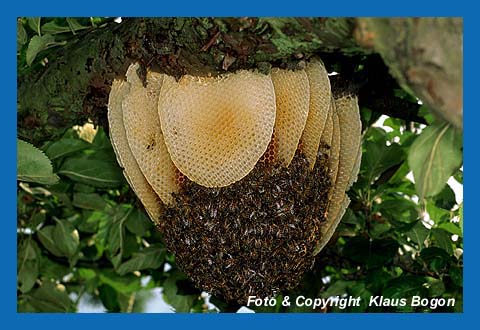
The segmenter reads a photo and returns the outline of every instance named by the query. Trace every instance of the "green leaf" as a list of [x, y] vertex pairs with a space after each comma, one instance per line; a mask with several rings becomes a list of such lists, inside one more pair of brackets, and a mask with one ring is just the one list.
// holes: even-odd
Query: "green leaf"
[[41, 223], [45, 222], [46, 216], [46, 212], [43, 210], [39, 212], [32, 215], [31, 221], [29, 223], [29, 227], [32, 228], [37, 228]]
[[81, 183], [75, 183], [73, 189], [75, 190], [73, 191], [84, 193], [93, 193], [96, 191], [95, 187]]
[[52, 160], [66, 156], [88, 148], [90, 145], [89, 143], [83, 140], [79, 139], [64, 137], [59, 140], [54, 142], [48, 146], [45, 152], [50, 159]]
[[89, 28], [88, 26], [84, 26], [79, 23], [78, 23], [77, 19], [73, 18], [66, 18], [66, 20], [72, 33], [75, 34], [75, 32], [81, 30]]
[[166, 302], [170, 304], [174, 308], [176, 312], [184, 313], [189, 312], [193, 305], [194, 301], [197, 297], [196, 295], [182, 295], [178, 293], [177, 281], [185, 280], [186, 276], [178, 271], [172, 271], [167, 279], [163, 282], [163, 295]]
[[17, 52], [20, 51], [21, 47], [25, 44], [27, 43], [28, 39], [27, 32], [26, 32], [22, 22], [19, 18], [19, 20], [17, 20]]
[[43, 33], [56, 34], [71, 32], [75, 34], [76, 31], [83, 30], [88, 28], [91, 26], [84, 26], [80, 24], [76, 18], [57, 18], [53, 20], [46, 23], [41, 26], [41, 30]]
[[[389, 182], [393, 184], [399, 184], [405, 182], [406, 179], [405, 178], [410, 171], [408, 164], [408, 162], [404, 161], [400, 166], [393, 176], [390, 178]], [[409, 183], [411, 182], [409, 181], [408, 181]]]
[[384, 269], [382, 268], [376, 268], [378, 269], [374, 269], [366, 274], [366, 281], [368, 286], [372, 292], [377, 292], [384, 289], [386, 283], [391, 279], [392, 275]]
[[111, 312], [120, 312], [120, 305], [118, 301], [118, 294], [116, 290], [112, 287], [109, 285], [100, 285], [98, 288], [98, 293], [101, 300], [106, 309]]
[[121, 276], [115, 273], [111, 270], [105, 270], [98, 273], [99, 277], [101, 283], [108, 285], [115, 289], [115, 290], [125, 294], [135, 292], [141, 289], [141, 285], [140, 278], [136, 276], [132, 275], [127, 275]]
[[17, 298], [17, 312], [20, 313], [33, 313], [37, 312], [36, 310], [28, 301], [24, 296], [20, 296], [18, 300]]
[[428, 201], [424, 204], [426, 204], [426, 210], [428, 213], [431, 219], [437, 224], [443, 223], [447, 221], [450, 221], [451, 216], [451, 212], [445, 209], [437, 207], [434, 203]]
[[96, 277], [96, 273], [93, 269], [85, 268], [78, 268], [77, 271], [78, 274], [82, 279], [87, 280], [91, 280]]
[[462, 232], [460, 228], [457, 224], [450, 222], [445, 222], [447, 223], [442, 223], [439, 225], [438, 226], [439, 229], [442, 229], [450, 233], [451, 234], [458, 235], [459, 237], [463, 237]]
[[442, 295], [445, 291], [445, 286], [443, 281], [439, 279], [431, 278], [433, 277], [429, 277], [427, 278], [429, 293], [429, 297], [438, 297]]
[[100, 249], [107, 249], [111, 261], [115, 268], [119, 266], [121, 262], [125, 243], [125, 223], [128, 218], [132, 208], [124, 205], [117, 205], [117, 206], [108, 211], [109, 216], [99, 218], [99, 227], [96, 239]]
[[138, 270], [149, 269], [156, 269], [160, 267], [163, 263], [165, 258], [166, 251], [164, 247], [151, 246], [139, 252], [133, 254], [132, 258], [127, 261], [123, 263], [117, 268], [117, 272], [121, 275]]
[[41, 312], [75, 312], [75, 307], [64, 288], [53, 283], [48, 281], [43, 283], [39, 289], [34, 290], [31, 294], [24, 296], [30, 304], [34, 307], [36, 311]]
[[433, 198], [435, 206], [446, 210], [451, 210], [456, 204], [455, 194], [449, 185], [447, 184], [438, 195], [437, 195]]
[[111, 142], [109, 138], [105, 132], [102, 127], [98, 127], [97, 132], [92, 142], [92, 146], [96, 149], [100, 150], [104, 149], [109, 150], [113, 152], [113, 148]]
[[72, 201], [73, 206], [85, 209], [96, 210], [100, 211], [104, 209], [105, 208], [107, 204], [106, 202], [99, 194], [95, 193], [88, 193], [76, 192], [78, 193], [74, 193], [73, 198], [73, 203]]
[[413, 172], [417, 191], [420, 199], [427, 197], [433, 196], [441, 192], [447, 181], [462, 164], [462, 136], [448, 123], [431, 125], [425, 129], [412, 145], [409, 153], [408, 160], [410, 168]]
[[459, 169], [459, 170], [455, 172], [454, 177], [456, 181], [458, 181], [461, 185], [463, 182], [463, 173], [462, 169]]
[[402, 120], [390, 117], [384, 120], [383, 124], [385, 126], [391, 127], [394, 131], [400, 133], [400, 129], [402, 126]]
[[45, 256], [42, 256], [40, 264], [40, 271], [42, 278], [46, 278], [54, 280], [60, 279], [67, 275], [71, 273], [71, 268], [68, 266], [52, 261], [49, 257]]
[[371, 291], [367, 289], [366, 284], [362, 282], [353, 282], [350, 286], [349, 292], [351, 296], [355, 297], [359, 297], [361, 298], [359, 306], [354, 306], [348, 307], [349, 311], [356, 312], [360, 312], [364, 311], [368, 308], [369, 302], [370, 297], [372, 296], [372, 292]]
[[387, 134], [387, 133], [383, 128], [377, 127], [369, 127], [365, 134], [365, 141], [381, 143], [385, 143]]
[[18, 249], [17, 258], [17, 280], [19, 284], [19, 288], [22, 293], [29, 292], [33, 287], [39, 274], [39, 259], [40, 251], [38, 246], [35, 241], [29, 238], [24, 240], [20, 245]]
[[370, 226], [369, 233], [370, 237], [374, 239], [378, 239], [385, 238], [388, 233], [392, 227], [388, 222], [373, 222]]
[[53, 238], [58, 248], [64, 256], [71, 257], [76, 253], [80, 243], [78, 230], [67, 220], [61, 220], [54, 218], [57, 223], [53, 232]]
[[85, 285], [86, 292], [88, 292], [94, 294], [97, 289], [99, 285], [99, 279], [95, 270], [88, 268], [77, 268], [76, 275], [81, 278], [81, 281], [86, 284]]
[[111, 259], [114, 267], [118, 267], [121, 261], [122, 257], [125, 239], [125, 233], [124, 231], [125, 223], [128, 218], [129, 213], [132, 209], [119, 211], [115, 213], [110, 227], [108, 240], [108, 244], [107, 248], [110, 253]]
[[410, 297], [415, 295], [419, 295], [421, 296], [425, 289], [424, 287], [425, 279], [419, 276], [409, 275], [405, 275], [393, 279], [386, 284], [386, 288], [383, 292], [383, 296], [390, 298], [401, 298]]
[[432, 230], [432, 236], [434, 240], [434, 245], [443, 249], [448, 252], [451, 256], [453, 253], [453, 247], [452, 243], [451, 236], [448, 232], [442, 229], [436, 228]]
[[54, 238], [54, 234], [55, 226], [51, 225], [43, 227], [41, 230], [40, 229], [37, 233], [39, 239], [43, 246], [54, 255], [58, 257], [64, 256], [63, 255], [62, 251], [58, 248]]
[[21, 181], [33, 182], [50, 185], [56, 183], [59, 179], [53, 172], [53, 168], [51, 162], [43, 152], [31, 144], [21, 140], [17, 139], [17, 178]]
[[458, 212], [459, 222], [459, 226], [462, 233], [462, 237], [463, 235], [463, 202], [462, 202], [459, 207]]
[[69, 26], [68, 25], [64, 25], [58, 24], [60, 23], [55, 20], [42, 24], [41, 29], [42, 33], [47, 34], [52, 34], [52, 35], [61, 33], [70, 32], [71, 31]]
[[36, 33], [40, 36], [41, 35], [41, 31], [40, 27], [41, 19], [40, 17], [31, 17], [26, 19], [29, 27]]
[[423, 105], [419, 108], [418, 113], [418, 115], [424, 117], [428, 124], [430, 125], [434, 123], [435, 119], [435, 118], [432, 112], [427, 106]]
[[101, 17], [90, 17], [90, 21], [93, 27], [97, 27], [97, 26], [102, 24], [106, 19], [107, 18]]
[[404, 222], [412, 222], [416, 220], [418, 216], [418, 212], [417, 205], [411, 201], [401, 197], [394, 199], [387, 199], [383, 200], [380, 204], [374, 206], [374, 210], [380, 212], [385, 218], [389, 219], [393, 219], [397, 221]]
[[447, 265], [451, 262], [451, 257], [444, 249], [436, 247], [428, 247], [430, 248], [425, 248], [421, 251], [420, 255], [423, 260], [428, 264], [429, 268], [436, 272], [440, 272], [444, 270]]
[[405, 156], [403, 150], [400, 145], [394, 144], [386, 146], [384, 141], [373, 142], [367, 141], [365, 144], [366, 150], [363, 154], [361, 163], [363, 175], [371, 182], [372, 182], [385, 171], [393, 166], [402, 162]]
[[419, 245], [419, 249], [422, 249], [428, 236], [430, 231], [423, 225], [422, 221], [418, 220], [416, 223], [406, 234], [413, 242]]
[[322, 295], [323, 298], [327, 298], [333, 296], [340, 296], [346, 293], [347, 293], [347, 289], [349, 286], [351, 282], [347, 281], [339, 280], [334, 282], [333, 282]]
[[449, 273], [450, 276], [454, 284], [459, 287], [463, 287], [463, 268], [457, 267], [451, 267]]
[[135, 208], [130, 214], [125, 224], [127, 229], [132, 233], [139, 236], [145, 236], [148, 230], [152, 228], [152, 223], [143, 211]]
[[52, 35], [48, 34], [46, 34], [42, 36], [33, 36], [30, 41], [26, 52], [26, 61], [28, 66], [32, 66], [31, 65], [38, 54], [39, 53], [44, 50], [55, 44], [55, 39]]
[[[96, 233], [98, 232], [99, 224], [101, 221], [108, 221], [109, 215], [102, 211], [86, 211], [82, 213], [82, 218], [76, 226], [79, 231], [89, 233]], [[96, 242], [98, 241], [97, 239]]]
[[122, 249], [121, 259], [127, 259], [131, 257], [132, 255], [140, 250], [140, 246], [139, 241], [138, 241], [136, 236], [127, 231], [124, 231], [124, 237]]
[[113, 188], [119, 186], [124, 182], [122, 173], [119, 167], [114, 163], [98, 160], [93, 160], [81, 158], [68, 158], [58, 172], [58, 173], [66, 176], [75, 181], [91, 185], [100, 188]]

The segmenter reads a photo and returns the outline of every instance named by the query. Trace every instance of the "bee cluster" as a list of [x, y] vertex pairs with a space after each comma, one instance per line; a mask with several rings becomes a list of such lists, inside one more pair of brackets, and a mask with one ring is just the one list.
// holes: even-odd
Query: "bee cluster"
[[259, 163], [244, 179], [227, 187], [219, 188], [207, 188], [188, 180], [179, 192], [175, 195], [175, 207], [167, 208], [162, 221], [165, 239], [168, 249], [175, 254], [177, 264], [193, 281], [199, 287], [225, 299], [244, 303], [249, 296], [270, 297], [282, 290], [295, 287], [301, 279], [303, 274], [313, 266], [315, 246], [321, 235], [321, 225], [325, 222], [328, 205], [328, 194], [331, 184], [326, 165], [328, 160], [325, 155], [320, 155], [313, 170], [309, 170], [309, 164], [302, 154], [297, 153], [289, 167]]

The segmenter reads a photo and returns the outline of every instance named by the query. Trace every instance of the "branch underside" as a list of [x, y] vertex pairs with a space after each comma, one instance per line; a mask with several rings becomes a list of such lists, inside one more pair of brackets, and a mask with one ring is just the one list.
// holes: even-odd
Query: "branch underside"
[[[358, 33], [355, 19], [343, 18], [154, 18], [148, 19], [124, 19], [121, 24], [110, 22], [105, 27], [77, 36], [64, 47], [55, 49], [46, 55], [49, 62], [45, 68], [38, 64], [18, 77], [18, 136], [36, 144], [60, 136], [68, 127], [90, 120], [106, 128], [107, 100], [113, 78], [123, 75], [131, 61], [139, 61], [142, 65], [178, 77], [185, 74], [206, 75], [254, 68], [266, 73], [273, 66], [292, 68], [302, 67], [311, 56], [320, 56], [329, 71], [339, 72], [340, 79], [348, 81], [359, 94], [359, 103], [373, 111], [409, 121], [425, 122], [417, 114], [419, 106], [396, 97], [393, 92], [398, 86], [383, 63], [371, 49], [360, 47], [357, 42]], [[353, 68], [360, 64], [365, 67], [359, 75]]]

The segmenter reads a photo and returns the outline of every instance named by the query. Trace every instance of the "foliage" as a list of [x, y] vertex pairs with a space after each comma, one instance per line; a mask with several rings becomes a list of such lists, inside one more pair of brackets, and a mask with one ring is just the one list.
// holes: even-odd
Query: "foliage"
[[50, 18], [31, 17], [27, 18], [17, 18], [17, 41], [18, 69], [19, 73], [26, 71], [33, 65], [37, 63], [41, 63], [45, 65], [38, 57], [47, 49], [59, 46], [63, 46], [81, 31], [87, 31], [92, 30], [100, 26], [105, 22], [105, 18]]
[[22, 140], [17, 140], [17, 149], [18, 153], [17, 162], [17, 173], [19, 180], [23, 181], [47, 184], [53, 184], [58, 181], [58, 177], [52, 173], [53, 169], [50, 161], [44, 153], [32, 145]]
[[[176, 281], [185, 280], [184, 276], [175, 268], [173, 256], [167, 254], [161, 238], [124, 180], [108, 138], [100, 128], [91, 143], [84, 140], [72, 128], [60, 140], [46, 142], [41, 148], [52, 160], [54, 169], [61, 179], [57, 184], [43, 185], [20, 182], [18, 193], [18, 286], [19, 293], [18, 306], [19, 311], [73, 311], [80, 297], [85, 294], [98, 298], [109, 311], [131, 311], [138, 307], [134, 297], [140, 290], [148, 290], [155, 286], [165, 286], [165, 294], [178, 310], [202, 309], [202, 303], [194, 296], [177, 295]], [[168, 263], [174, 267], [168, 272], [159, 271]], [[19, 149], [19, 156], [31, 150]], [[45, 159], [39, 158], [41, 164]]]
[[[19, 311], [73, 311], [81, 296], [85, 294], [100, 300], [109, 311], [130, 311], [140, 308], [134, 298], [138, 292], [162, 286], [166, 300], [178, 311], [206, 311], [200, 292], [192, 287], [186, 278], [175, 266], [174, 257], [166, 251], [160, 235], [156, 232], [141, 206], [124, 181], [108, 139], [100, 128], [91, 143], [82, 140], [74, 130], [70, 130], [59, 140], [45, 143], [42, 148], [52, 159], [55, 170], [62, 179], [53, 185], [20, 182], [18, 193], [19, 214], [18, 269]], [[409, 150], [421, 137], [406, 129], [400, 120], [389, 119], [385, 122], [394, 130], [388, 133], [383, 128], [369, 127], [365, 134], [362, 166], [359, 179], [351, 191], [352, 202], [338, 230], [338, 237], [321, 253], [314, 269], [306, 276], [302, 286], [287, 294], [293, 297], [299, 294], [312, 297], [325, 297], [344, 294], [361, 296], [382, 295], [390, 297], [404, 296], [407, 288], [410, 294], [432, 297], [455, 297], [459, 305], [449, 311], [461, 311], [462, 289], [462, 264], [463, 232], [461, 224], [451, 219], [461, 219], [461, 208], [456, 205], [455, 196], [448, 185], [439, 194], [425, 199], [419, 205], [415, 201], [416, 190], [413, 183], [407, 179]], [[347, 311], [409, 311], [420, 310], [413, 308], [374, 308], [363, 305]], [[427, 223], [421, 216], [426, 210], [434, 223]], [[84, 167], [70, 168], [71, 162], [80, 162]], [[162, 271], [167, 263], [172, 267], [169, 271]], [[221, 301], [213, 299], [218, 307], [223, 306]], [[96, 169], [85, 174], [87, 167]], [[451, 235], [455, 235], [459, 238], [452, 242]], [[457, 169], [456, 177], [462, 173]], [[432, 170], [438, 170], [434, 163]]]
[[444, 187], [445, 183], [455, 170], [461, 166], [462, 160], [462, 154], [461, 150], [462, 144], [461, 137], [459, 133], [455, 131], [451, 124], [443, 123], [435, 124], [426, 128], [419, 138], [413, 143], [409, 157], [409, 164], [416, 179], [416, 183], [418, 194], [420, 198], [437, 195]]
[[[134, 194], [125, 181], [106, 133], [99, 126], [93, 139], [77, 129], [69, 129], [59, 140], [43, 142], [39, 149], [23, 141], [18, 142], [18, 167], [17, 278], [18, 312], [74, 312], [85, 299], [111, 312], [142, 312], [146, 300], [156, 288], [162, 288], [164, 300], [178, 312], [236, 311], [239, 306], [229, 305], [216, 297], [209, 298], [216, 307], [205, 302], [205, 297], [176, 266], [175, 257], [166, 250], [161, 235], [154, 227]], [[358, 296], [363, 298], [361, 305], [342, 309], [337, 307], [329, 308], [328, 312], [462, 312], [463, 282], [463, 204], [457, 205], [454, 192], [446, 182], [451, 176], [463, 184], [461, 136], [446, 124], [434, 121], [427, 111], [423, 115], [431, 125], [425, 127], [389, 117], [381, 128], [372, 125], [379, 117], [366, 108], [361, 108], [364, 127], [363, 155], [359, 178], [349, 193], [352, 201], [333, 239], [318, 256], [315, 266], [305, 277], [300, 286], [279, 296], [289, 295], [291, 300], [300, 295], [307, 297]], [[60, 47], [74, 35], [102, 23], [94, 19], [85, 21], [73, 19], [21, 19], [17, 36], [19, 48], [19, 70], [29, 70], [41, 64], [42, 51], [49, 47]], [[416, 295], [432, 298], [456, 298], [456, 306], [433, 309], [412, 306], [386, 307], [368, 306], [369, 297], [378, 295], [393, 299]], [[249, 307], [259, 312], [311, 312], [312, 308], [292, 306], [287, 308], [278, 304], [274, 307]], [[411, 170], [415, 178], [416, 185], [406, 176]], [[402, 93], [414, 103], [417, 99], [406, 93]]]
[[[318, 278], [324, 279], [328, 284], [319, 286], [311, 295], [326, 298], [333, 295], [361, 296], [363, 302], [360, 307], [347, 308], [346, 311], [357, 312], [363, 311], [376, 312], [431, 312], [427, 307], [384, 307], [368, 306], [369, 297], [382, 295], [386, 298], [409, 298], [415, 295], [432, 298], [456, 298], [456, 307], [438, 308], [432, 311], [462, 311], [462, 278], [463, 266], [462, 257], [463, 247], [462, 206], [456, 205], [455, 196], [450, 186], [445, 185], [446, 179], [455, 173], [462, 173], [458, 168], [462, 158], [455, 160], [456, 165], [441, 182], [435, 183], [440, 185], [441, 192], [425, 194], [425, 198], [419, 200], [417, 193], [418, 187], [407, 178], [409, 160], [416, 144], [424, 139], [424, 135], [431, 133], [426, 129], [418, 136], [419, 125], [414, 125], [413, 129], [408, 129], [402, 120], [388, 118], [384, 124], [390, 132], [378, 127], [369, 127], [364, 134], [363, 156], [359, 179], [349, 192], [352, 202], [337, 230], [338, 234], [337, 240], [330, 243], [326, 250], [322, 251], [313, 274]], [[431, 164], [431, 176], [443, 171], [446, 161]], [[442, 152], [447, 152], [447, 147], [442, 147]]]

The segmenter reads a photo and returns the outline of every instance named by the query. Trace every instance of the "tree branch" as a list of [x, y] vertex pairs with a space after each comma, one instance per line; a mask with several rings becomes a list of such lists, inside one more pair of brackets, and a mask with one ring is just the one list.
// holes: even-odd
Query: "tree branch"
[[[254, 68], [267, 73], [272, 66], [293, 68], [304, 65], [304, 61], [314, 55], [321, 55], [327, 66], [338, 72], [338, 65], [353, 68], [363, 61], [368, 64], [368, 59], [372, 57], [372, 44], [378, 49], [404, 88], [419, 86], [407, 74], [412, 66], [405, 67], [402, 62], [395, 67], [395, 58], [385, 55], [387, 46], [396, 47], [386, 42], [383, 48], [365, 38], [364, 23], [386, 25], [389, 33], [376, 33], [374, 40], [395, 39], [400, 27], [407, 29], [406, 34], [410, 36], [415, 32], [427, 33], [426, 25], [421, 22], [403, 26], [394, 20], [385, 21], [381, 19], [365, 21], [345, 18], [180, 18], [126, 19], [120, 24], [112, 22], [87, 34], [73, 36], [66, 46], [47, 51], [41, 54], [49, 59], [45, 68], [38, 64], [18, 76], [18, 136], [35, 144], [56, 138], [73, 125], [84, 123], [88, 118], [104, 127], [108, 127], [106, 119], [107, 105], [111, 82], [116, 76], [123, 76], [129, 63], [137, 60], [144, 65], [177, 77], [186, 74], [205, 75]], [[418, 115], [418, 105], [408, 102], [391, 94], [394, 81], [384, 66], [382, 71], [367, 70], [367, 77], [352, 77], [356, 84], [360, 83], [358, 90], [361, 105], [393, 117], [420, 122], [425, 122]], [[451, 79], [434, 85], [445, 87]], [[460, 117], [456, 114], [449, 119], [458, 122]], [[348, 78], [347, 70], [342, 70], [342, 77]], [[441, 90], [434, 89], [435, 94], [441, 98]], [[439, 29], [438, 33], [442, 33], [442, 24], [435, 24]], [[458, 95], [453, 88], [447, 95]], [[451, 103], [450, 99], [444, 102], [446, 106]], [[435, 103], [429, 102], [430, 106], [435, 109]], [[400, 70], [404, 76], [397, 76]]]
[[356, 32], [358, 42], [366, 47], [373, 48], [379, 52], [393, 75], [404, 89], [413, 91], [431, 109], [458, 128], [462, 128], [463, 122], [463, 18], [397, 18], [391, 19], [365, 18], [360, 20]]
[[55, 138], [67, 128], [85, 121], [89, 118], [106, 127], [106, 108], [111, 82], [115, 76], [124, 74], [130, 61], [137, 60], [147, 66], [154, 66], [160, 71], [179, 77], [184, 74], [206, 75], [246, 68], [256, 68], [267, 72], [271, 65], [292, 65], [319, 51], [331, 52], [340, 49], [349, 52], [361, 51], [353, 38], [354, 20], [346, 18], [278, 18], [272, 19], [242, 18], [238, 19], [188, 18], [160, 18], [156, 19], [126, 19], [120, 24], [110, 22], [103, 28], [97, 29], [79, 39], [71, 40], [67, 46], [46, 53], [49, 62], [45, 68], [39, 64], [27, 73], [18, 77], [18, 135], [34, 143]]

